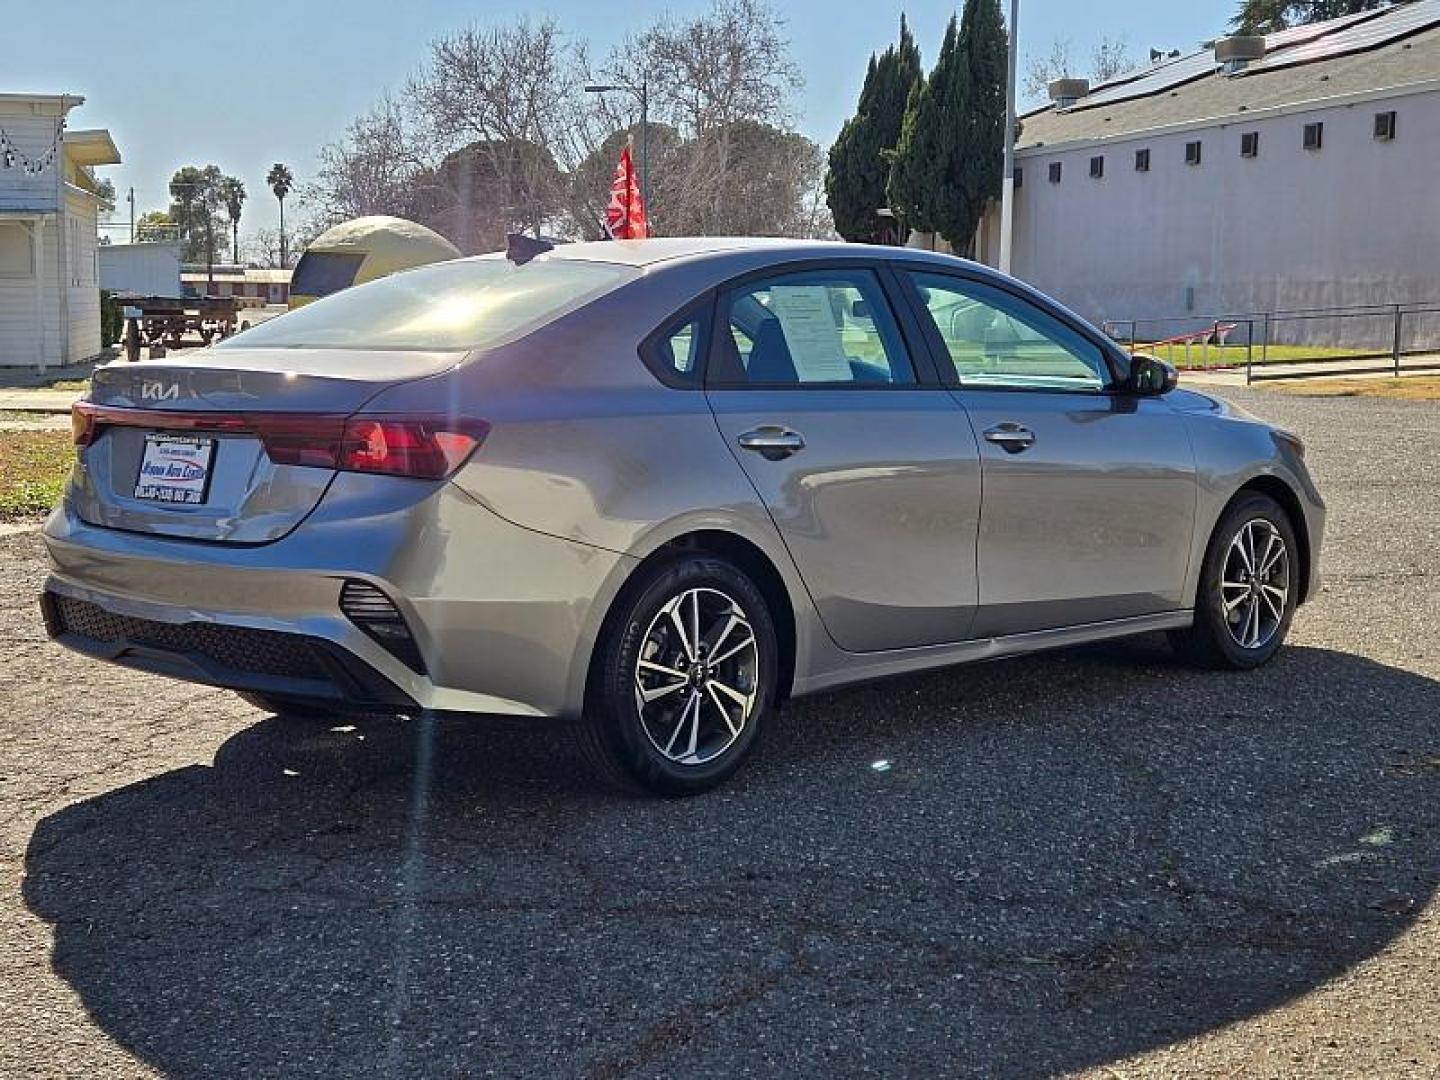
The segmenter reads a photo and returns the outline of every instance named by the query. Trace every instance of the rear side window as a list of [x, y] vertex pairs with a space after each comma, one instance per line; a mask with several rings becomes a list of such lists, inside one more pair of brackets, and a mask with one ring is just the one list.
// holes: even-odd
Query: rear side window
[[712, 384], [781, 386], [790, 385], [914, 384], [915, 376], [895, 319], [876, 275], [866, 268], [807, 271], [780, 275], [741, 286], [722, 300], [723, 317]]
[[642, 358], [655, 376], [667, 385], [679, 388], [697, 388], [701, 385], [704, 352], [709, 342], [710, 315], [713, 305], [713, 297], [708, 297], [676, 317], [649, 337], [641, 347]]
[[541, 257], [519, 267], [502, 258], [486, 258], [436, 263], [349, 288], [258, 325], [223, 342], [218, 348], [347, 348], [445, 350], [487, 348], [511, 340], [636, 278], [637, 269], [615, 264]]
[[363, 253], [341, 252], [307, 251], [300, 259], [295, 268], [291, 283], [292, 293], [312, 297], [324, 297], [351, 286], [365, 257]]

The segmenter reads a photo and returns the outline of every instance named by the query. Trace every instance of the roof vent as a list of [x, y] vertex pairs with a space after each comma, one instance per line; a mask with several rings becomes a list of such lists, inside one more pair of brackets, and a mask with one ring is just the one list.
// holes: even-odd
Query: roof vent
[[1048, 95], [1050, 100], [1057, 109], [1069, 108], [1075, 105], [1078, 100], [1088, 95], [1090, 87], [1089, 81], [1085, 79], [1073, 78], [1060, 78], [1052, 81], [1048, 84]]
[[1224, 74], [1233, 74], [1245, 69], [1251, 61], [1262, 59], [1266, 52], [1266, 40], [1264, 36], [1256, 35], [1236, 35], [1216, 40], [1214, 44], [1214, 58]]

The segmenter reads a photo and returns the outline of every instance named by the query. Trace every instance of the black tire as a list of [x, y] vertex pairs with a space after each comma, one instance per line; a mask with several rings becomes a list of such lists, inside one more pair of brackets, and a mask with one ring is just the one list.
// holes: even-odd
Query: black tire
[[283, 718], [319, 721], [342, 719], [348, 715], [344, 711], [323, 706], [248, 692], [236, 691], [237, 695], [248, 704]]
[[[601, 780], [614, 787], [671, 795], [693, 795], [712, 789], [734, 774], [754, 749], [776, 698], [778, 651], [773, 621], [762, 593], [741, 570], [717, 556], [689, 555], [642, 570], [617, 599], [592, 661], [585, 714], [575, 727], [581, 754]], [[693, 594], [726, 620], [738, 610], [745, 623], [733, 625], [729, 636], [716, 639], [712, 656], [722, 656], [742, 640], [746, 623], [755, 646], [711, 669], [703, 662], [689, 665], [684, 676], [689, 682], [671, 683], [676, 674], [643, 677], [656, 679], [654, 690], [676, 685], [675, 705], [664, 699], [643, 718], [637, 699], [642, 654], [667, 660], [663, 646], [684, 647], [685, 635], [676, 636], [664, 621], [667, 606]], [[686, 737], [693, 761], [682, 762], [660, 745], [670, 724], [665, 711], [688, 707], [691, 695], [699, 699], [693, 719], [680, 716], [679, 725], [694, 726], [696, 734]], [[709, 689], [705, 677], [712, 672], [717, 680], [730, 679], [746, 691], [751, 704], [737, 703], [725, 729], [718, 701], [731, 700]], [[676, 739], [684, 733], [678, 724], [670, 738], [672, 752], [683, 749]], [[713, 748], [699, 746], [702, 725]], [[685, 668], [685, 655], [679, 652], [674, 669]], [[701, 622], [701, 639], [715, 635]], [[735, 605], [727, 614], [721, 607], [724, 599]]]
[[[1201, 667], [1253, 670], [1269, 661], [1283, 644], [1297, 606], [1301, 585], [1301, 563], [1294, 528], [1285, 510], [1270, 497], [1257, 493], [1240, 496], [1223, 514], [1210, 539], [1198, 583], [1194, 623], [1189, 629], [1170, 631], [1170, 641], [1180, 656]], [[1274, 618], [1275, 605], [1257, 592], [1280, 587], [1276, 576], [1250, 584], [1252, 596], [1248, 598], [1239, 585], [1223, 584], [1228, 562], [1232, 573], [1244, 579], [1243, 556], [1232, 554], [1232, 547], [1242, 530], [1253, 527], [1254, 533], [1265, 534], [1268, 528], [1284, 547], [1284, 597], [1278, 620]], [[1249, 637], [1251, 604], [1255, 609], [1255, 645], [1238, 640]], [[1227, 599], [1239, 607], [1227, 615]]]

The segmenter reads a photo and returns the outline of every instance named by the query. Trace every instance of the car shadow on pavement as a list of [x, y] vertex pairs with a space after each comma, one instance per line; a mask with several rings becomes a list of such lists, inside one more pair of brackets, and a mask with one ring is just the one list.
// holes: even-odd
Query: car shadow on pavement
[[1322, 984], [1396, 939], [1440, 884], [1440, 683], [1399, 669], [1325, 649], [1289, 648], [1264, 671], [1241, 675], [1187, 671], [1145, 641], [908, 678], [790, 706], [745, 772], [721, 792], [690, 800], [635, 800], [596, 793], [546, 728], [368, 720], [335, 727], [269, 718], [227, 740], [210, 766], [180, 769], [67, 807], [39, 823], [26, 854], [25, 902], [54, 929], [53, 965], [104, 1031], [152, 1067], [178, 1075], [631, 1075], [801, 1072], [1043, 1075], [1106, 1062], [1255, 1015]]

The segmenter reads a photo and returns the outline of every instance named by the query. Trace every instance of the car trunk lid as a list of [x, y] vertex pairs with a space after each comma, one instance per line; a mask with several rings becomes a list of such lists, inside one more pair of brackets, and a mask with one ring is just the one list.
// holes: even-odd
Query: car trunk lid
[[404, 350], [242, 349], [231, 346], [171, 360], [109, 365], [96, 370], [88, 400], [77, 407], [77, 424], [91, 426], [87, 442], [80, 450], [72, 496], [76, 513], [90, 524], [167, 536], [236, 543], [263, 543], [283, 537], [316, 507], [336, 472], [322, 461], [299, 454], [277, 455], [272, 449], [296, 429], [334, 431], [382, 390], [453, 368], [461, 353]]

